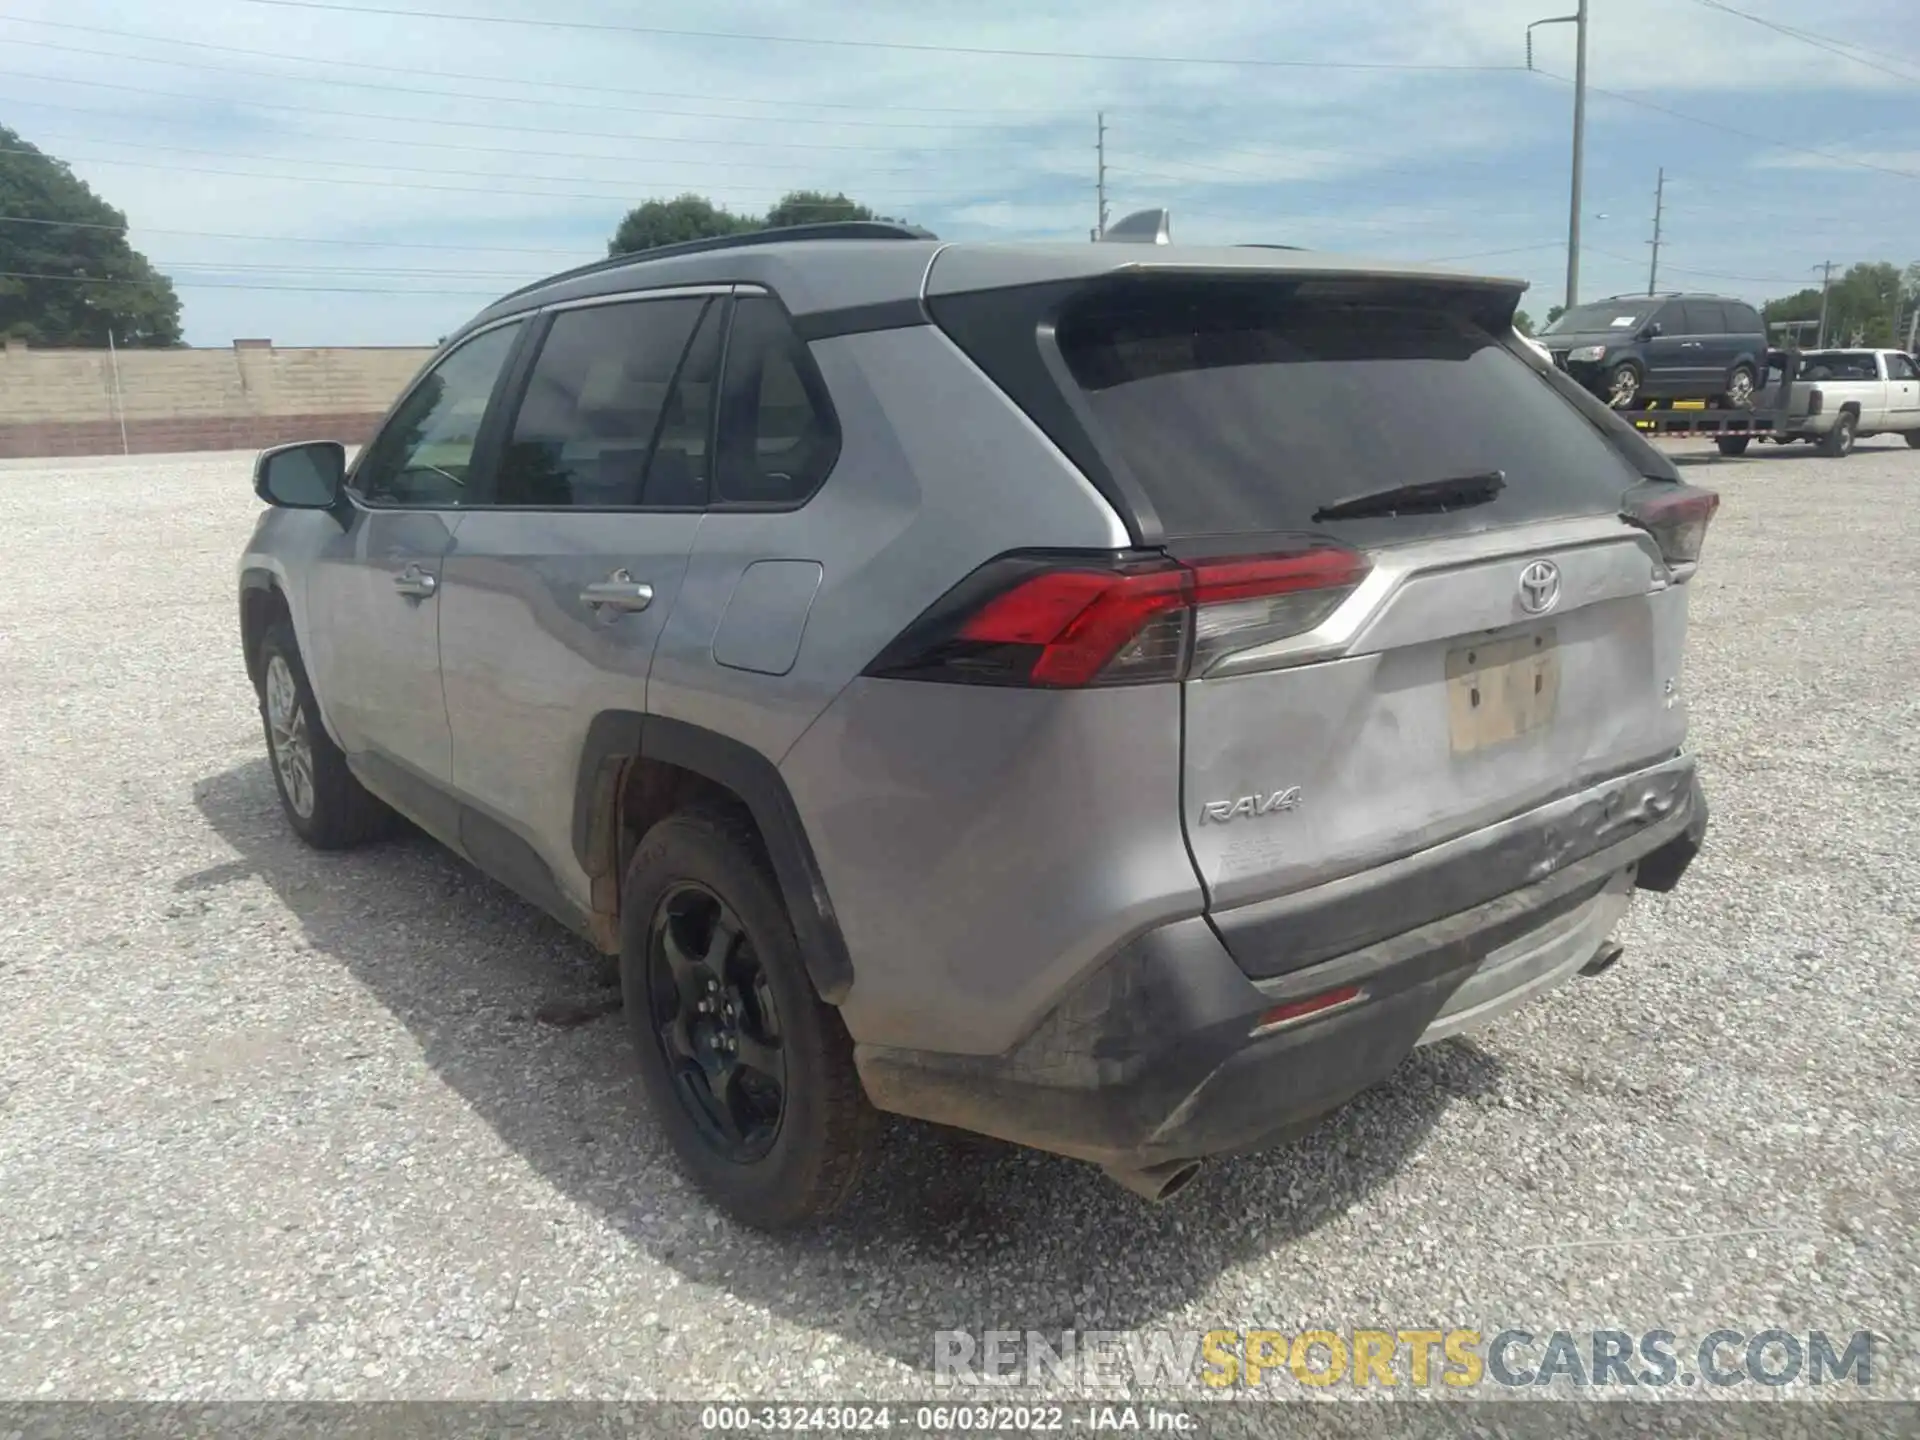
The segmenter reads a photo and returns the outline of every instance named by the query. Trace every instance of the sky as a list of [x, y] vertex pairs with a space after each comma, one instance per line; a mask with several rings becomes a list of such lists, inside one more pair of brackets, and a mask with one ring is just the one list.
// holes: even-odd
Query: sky
[[[1280, 243], [1517, 276], [1533, 284], [1524, 306], [1538, 319], [1565, 296], [1575, 27], [1534, 30], [1535, 74], [1525, 70], [1527, 24], [1572, 10], [1575, 0], [1217, 0], [1206, 6], [1114, 0], [881, 3], [877, 0], [659, 0], [644, 6], [549, 0], [0, 0], [0, 121], [60, 159], [129, 218], [132, 242], [176, 282], [190, 344], [221, 346], [240, 336], [288, 345], [429, 345], [503, 291], [604, 254], [606, 241], [629, 206], [691, 189], [739, 211], [762, 210], [790, 188], [836, 190], [951, 239], [1086, 239], [1095, 220], [1096, 116], [1105, 111], [1109, 217], [1165, 205], [1176, 242]], [[1645, 291], [1658, 170], [1667, 174], [1660, 286], [1762, 299], [1818, 283], [1819, 263], [1920, 259], [1920, 0], [1592, 0], [1581, 297]]]

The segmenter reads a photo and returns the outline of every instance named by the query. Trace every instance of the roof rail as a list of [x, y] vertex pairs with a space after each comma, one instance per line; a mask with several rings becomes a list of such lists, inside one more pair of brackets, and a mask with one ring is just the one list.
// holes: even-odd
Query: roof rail
[[621, 254], [545, 277], [508, 293], [501, 299], [510, 299], [559, 282], [668, 257], [776, 243], [821, 240], [934, 240], [939, 237], [924, 228], [887, 221], [835, 221], [770, 228], [725, 236], [697, 239]]

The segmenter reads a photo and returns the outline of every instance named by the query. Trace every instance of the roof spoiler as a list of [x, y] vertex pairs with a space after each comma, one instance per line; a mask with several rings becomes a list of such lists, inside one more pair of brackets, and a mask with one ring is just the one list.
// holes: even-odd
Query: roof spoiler
[[1102, 243], [1128, 243], [1166, 245], [1171, 243], [1170, 224], [1170, 212], [1163, 207], [1135, 212], [1125, 217], [1106, 229], [1100, 238]]

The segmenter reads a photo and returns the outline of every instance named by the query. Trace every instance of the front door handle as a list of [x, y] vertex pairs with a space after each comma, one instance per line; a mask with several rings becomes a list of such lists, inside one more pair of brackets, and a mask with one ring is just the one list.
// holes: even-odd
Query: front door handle
[[583, 603], [592, 608], [622, 612], [636, 612], [644, 610], [651, 604], [654, 592], [650, 584], [635, 581], [625, 569], [617, 570], [605, 580], [587, 585], [582, 591], [580, 597]]
[[437, 590], [437, 578], [432, 574], [422, 570], [418, 564], [409, 564], [402, 572], [394, 577], [394, 585], [397, 592], [404, 596], [421, 599], [432, 597]]

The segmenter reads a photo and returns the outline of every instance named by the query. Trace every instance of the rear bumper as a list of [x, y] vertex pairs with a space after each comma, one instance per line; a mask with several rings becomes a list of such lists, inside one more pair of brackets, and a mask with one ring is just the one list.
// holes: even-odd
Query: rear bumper
[[[1699, 849], [1707, 818], [1704, 796], [1688, 765], [1677, 803], [1651, 824], [1508, 892], [1317, 963], [1256, 981], [1235, 961], [1206, 917], [1179, 921], [1139, 935], [1065, 998], [1025, 1041], [1003, 1056], [962, 1056], [861, 1045], [855, 1055], [868, 1094], [879, 1107], [1114, 1167], [1131, 1169], [1264, 1147], [1283, 1140], [1389, 1074], [1416, 1046], [1480, 1025], [1571, 975], [1595, 955], [1638, 884], [1670, 889]], [[1351, 1003], [1271, 1030], [1260, 1024], [1274, 1006], [1349, 986], [1361, 992]]]

